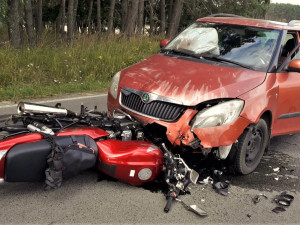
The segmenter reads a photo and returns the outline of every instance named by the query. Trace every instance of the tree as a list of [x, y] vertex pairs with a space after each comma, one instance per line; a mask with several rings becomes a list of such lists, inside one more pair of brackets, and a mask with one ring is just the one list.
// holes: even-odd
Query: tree
[[67, 32], [68, 42], [70, 43], [72, 41], [73, 33], [73, 27], [74, 29], [73, 23], [74, 19], [73, 16], [74, 4], [74, 0], [68, 0], [68, 9], [67, 26], [68, 27]]
[[177, 32], [178, 30], [181, 17], [182, 10], [183, 6], [183, 0], [177, 0], [174, 5], [172, 12], [172, 16], [170, 26], [168, 31], [168, 35], [166, 35], [170, 38], [173, 38]]
[[77, 33], [78, 33], [77, 24], [77, 18], [76, 20], [77, 16], [78, 2], [78, 0], [74, 0], [74, 4], [73, 15], [73, 30], [74, 34]]
[[166, 29], [166, 22], [165, 7], [165, 0], [160, 0], [160, 33], [164, 33]]
[[8, 31], [11, 45], [16, 48], [19, 48], [20, 46], [20, 36], [19, 17], [19, 4], [18, 0], [9, 0], [8, 3], [9, 8], [8, 13]]
[[36, 15], [36, 28], [37, 38], [37, 42], [41, 42], [40, 41], [43, 30], [43, 22], [42, 20], [43, 12], [42, 10], [43, 4], [42, 0], [37, 0]]
[[128, 38], [131, 38], [133, 36], [135, 27], [135, 24], [137, 16], [138, 6], [139, 0], [130, 0], [128, 16], [127, 21], [127, 25], [126, 34]]
[[115, 0], [111, 0], [110, 5], [108, 20], [108, 34], [111, 34], [113, 30], [114, 13], [115, 7]]
[[167, 18], [168, 31], [171, 23], [172, 14], [173, 6], [173, 0], [169, 0], [168, 3], [167, 11], [167, 15], [168, 19]]
[[138, 12], [137, 27], [137, 34], [140, 35], [142, 33], [144, 25], [144, 0], [139, 0], [138, 8]]
[[101, 35], [101, 5], [100, 0], [97, 0], [97, 19], [96, 17], [97, 23], [97, 32], [99, 38]]
[[33, 27], [33, 20], [32, 7], [31, 0], [25, 0], [24, 4], [25, 8], [26, 26], [26, 28], [28, 39], [30, 46], [36, 45], [35, 44], [34, 32]]
[[[126, 22], [127, 22], [128, 6], [128, 0], [122, 0], [121, 3], [121, 32], [124, 32], [125, 30]], [[140, 2], [142, 2], [145, 0], [140, 0]]]
[[92, 30], [91, 20], [93, 7], [93, 0], [90, 0], [89, 3], [88, 19], [88, 34], [91, 34]]
[[60, 33], [64, 34], [65, 20], [65, 1], [67, 0], [61, 0], [61, 2], [59, 12], [57, 19], [57, 27]]
[[153, 13], [154, 15], [153, 8], [154, 0], [149, 0], [149, 10], [150, 8], [149, 12], [150, 11], [149, 15], [149, 19], [150, 27], [149, 34], [152, 35], [154, 31], [154, 18], [152, 17], [154, 17]]

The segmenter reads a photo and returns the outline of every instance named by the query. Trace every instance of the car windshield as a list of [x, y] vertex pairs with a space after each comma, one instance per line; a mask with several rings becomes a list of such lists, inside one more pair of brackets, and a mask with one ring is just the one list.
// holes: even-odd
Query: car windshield
[[189, 55], [195, 57], [195, 56], [202, 57], [207, 60], [211, 60], [238, 65], [247, 68], [251, 68], [259, 70], [267, 70], [280, 33], [279, 30], [266, 29], [262, 28], [236, 25], [204, 22], [196, 22], [190, 26], [169, 43], [162, 51], [173, 51], [174, 54], [179, 53]]

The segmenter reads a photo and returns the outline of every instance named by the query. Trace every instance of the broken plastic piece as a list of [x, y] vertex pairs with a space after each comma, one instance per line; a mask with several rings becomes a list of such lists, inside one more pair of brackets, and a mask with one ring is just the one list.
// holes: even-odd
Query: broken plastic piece
[[284, 208], [280, 207], [277, 207], [272, 210], [272, 211], [278, 214], [278, 213], [286, 211]]
[[278, 167], [276, 168], [274, 168], [273, 171], [275, 172], [279, 172], [280, 170], [280, 168]]
[[208, 177], [202, 180], [203, 181], [198, 181], [198, 183], [203, 184], [208, 184], [213, 182], [213, 180], [209, 175]]
[[219, 193], [225, 196], [229, 195], [228, 194], [229, 184], [225, 182], [217, 182], [213, 184], [213, 188]]
[[274, 200], [278, 205], [285, 206], [289, 206], [294, 199], [295, 198], [291, 195], [286, 193], [287, 192], [282, 192], [280, 195], [275, 197]]
[[199, 208], [195, 205], [188, 205], [181, 200], [177, 198], [176, 197], [176, 201], [179, 201], [184, 207], [186, 209], [189, 211], [194, 212], [196, 215], [201, 216], [207, 216], [208, 214], [207, 212]]
[[260, 203], [261, 197], [262, 195], [265, 199], [269, 199], [268, 198], [265, 194], [259, 194], [255, 196], [252, 200], [256, 205], [259, 201]]

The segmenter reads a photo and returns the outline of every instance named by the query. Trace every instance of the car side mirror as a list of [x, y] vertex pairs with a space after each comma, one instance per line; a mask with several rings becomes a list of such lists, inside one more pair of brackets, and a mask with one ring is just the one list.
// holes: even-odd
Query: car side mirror
[[300, 73], [300, 59], [295, 59], [291, 61], [288, 66], [288, 71], [291, 72], [296, 72]]
[[161, 41], [160, 44], [160, 48], [162, 48], [168, 44], [170, 40], [169, 39], [165, 39]]

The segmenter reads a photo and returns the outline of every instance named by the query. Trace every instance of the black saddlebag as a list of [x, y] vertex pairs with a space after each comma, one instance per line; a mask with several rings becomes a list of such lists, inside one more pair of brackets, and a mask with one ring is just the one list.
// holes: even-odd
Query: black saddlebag
[[[10, 182], [22, 182], [45, 181], [45, 171], [49, 166], [47, 162], [47, 159], [52, 150], [51, 144], [46, 140], [42, 140], [36, 142], [24, 144], [20, 144], [15, 146], [9, 150], [6, 156], [5, 165], [5, 181]], [[54, 137], [56, 144], [66, 150], [66, 157], [63, 158], [63, 178], [67, 178], [73, 176], [81, 171], [95, 166], [96, 160], [98, 153], [97, 146], [94, 140], [87, 136], [73, 136], [73, 140], [71, 136], [62, 136], [60, 137]], [[93, 157], [95, 158], [94, 161], [87, 162], [82, 153], [75, 150], [71, 151], [67, 149], [74, 145], [74, 140], [75, 138], [75, 142], [82, 145], [88, 146], [95, 151]], [[90, 154], [88, 157], [91, 159]]]

